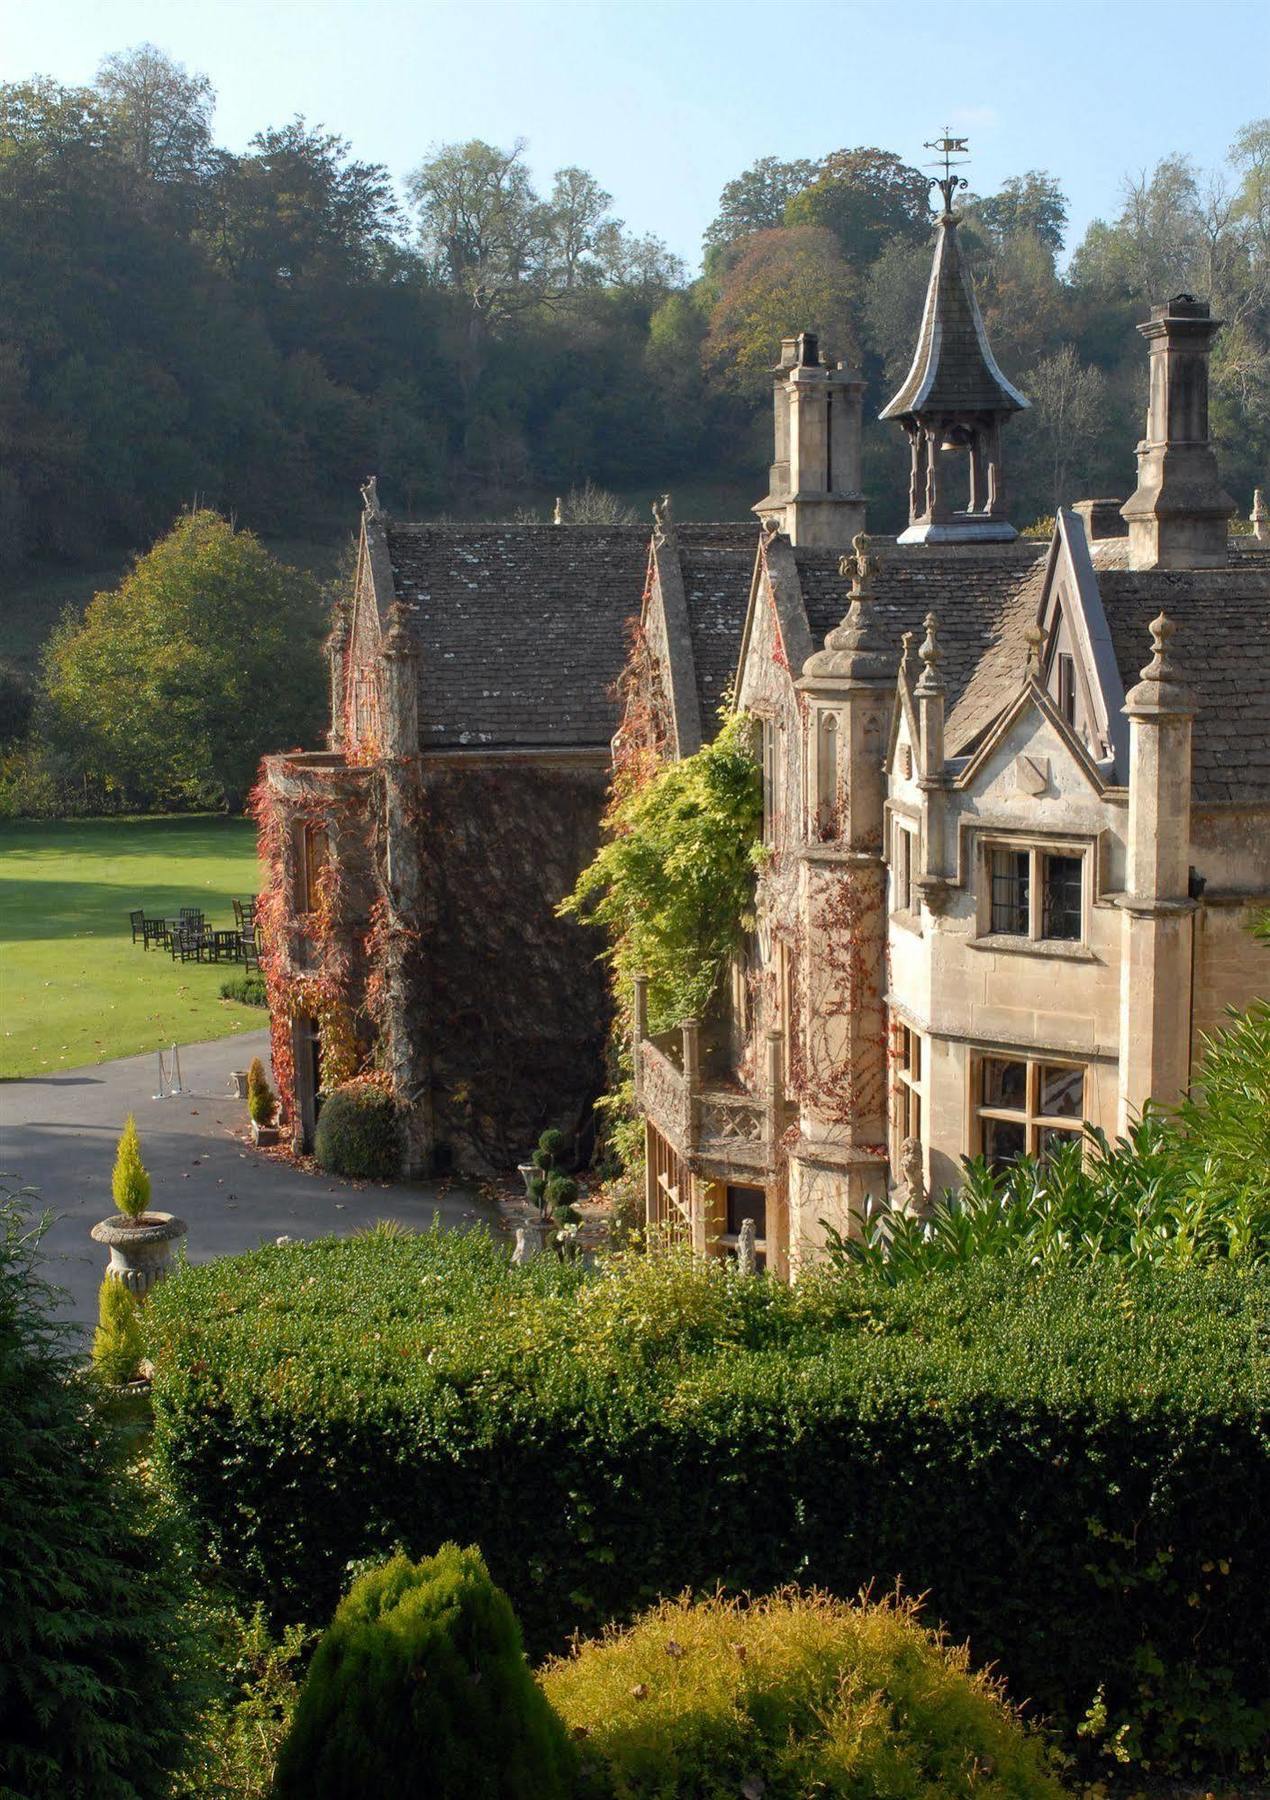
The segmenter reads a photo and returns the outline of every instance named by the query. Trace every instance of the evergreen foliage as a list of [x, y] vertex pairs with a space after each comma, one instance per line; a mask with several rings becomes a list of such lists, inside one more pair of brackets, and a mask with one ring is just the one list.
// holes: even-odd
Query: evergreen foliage
[[103, 1279], [99, 1293], [99, 1322], [94, 1334], [92, 1349], [93, 1366], [106, 1382], [117, 1386], [132, 1381], [137, 1375], [144, 1348], [136, 1298], [120, 1281], [108, 1276]]
[[112, 1193], [118, 1212], [135, 1221], [145, 1215], [152, 1195], [150, 1178], [141, 1160], [140, 1144], [134, 1114], [128, 1113], [122, 1133], [118, 1141], [116, 1158], [112, 1174]]
[[891, 1283], [999, 1255], [1036, 1264], [1111, 1256], [1129, 1261], [1187, 1264], [1222, 1259], [1254, 1263], [1270, 1262], [1270, 1003], [1256, 1003], [1210, 1041], [1196, 1080], [1201, 1092], [1169, 1116], [1154, 1108], [1113, 1146], [1103, 1132], [1087, 1127], [1084, 1139], [1062, 1146], [1042, 1162], [1026, 1157], [1008, 1170], [993, 1171], [981, 1158], [967, 1164], [962, 1188], [944, 1193], [920, 1218], [881, 1203], [869, 1206], [849, 1236], [825, 1227], [830, 1255], [845, 1264], [866, 1268], [876, 1280]]
[[247, 1088], [248, 1117], [257, 1125], [263, 1127], [272, 1124], [277, 1107], [277, 1097], [270, 1083], [262, 1060], [258, 1057], [253, 1059], [248, 1069]]
[[200, 1544], [246, 1601], [263, 1600], [280, 1621], [333, 1605], [348, 1562], [400, 1546], [417, 1556], [474, 1527], [493, 1577], [512, 1597], [535, 1654], [682, 1590], [764, 1593], [796, 1578], [849, 1598], [871, 1581], [883, 1592], [898, 1578], [1024, 1698], [1086, 1748], [1102, 1742], [1177, 1772], [1260, 1770], [1269, 1736], [1263, 1648], [1270, 1635], [1270, 1466], [1264, 1439], [1270, 1372], [1260, 1343], [1270, 1305], [1270, 1272], [1225, 1261], [1160, 1267], [1108, 1257], [1038, 1266], [1003, 1257], [889, 1288], [864, 1274], [811, 1271], [793, 1288], [675, 1256], [612, 1259], [595, 1272], [548, 1257], [517, 1269], [486, 1235], [435, 1232], [399, 1241], [322, 1241], [177, 1271], [146, 1302], [159, 1466]]
[[559, 910], [605, 927], [620, 1002], [627, 1007], [635, 974], [649, 975], [649, 1029], [665, 1030], [706, 1012], [720, 975], [752, 918], [755, 874], [761, 854], [762, 776], [752, 745], [753, 724], [745, 713], [728, 715], [715, 739], [691, 756], [659, 768], [644, 783], [617, 794], [606, 816], [606, 840]]
[[985, 1675], [969, 1671], [967, 1655], [920, 1627], [910, 1602], [844, 1604], [823, 1595], [790, 1590], [755, 1603], [663, 1601], [625, 1630], [586, 1643], [542, 1671], [544, 1693], [583, 1746], [585, 1795], [619, 1795], [624, 1800], [700, 1800], [700, 1796], [761, 1794], [765, 1800], [802, 1800], [821, 1794], [848, 1800], [1060, 1800], [1063, 1791], [1040, 1739], [1028, 1733]]
[[221, 982], [219, 991], [221, 998], [247, 1005], [264, 1007], [268, 1005], [267, 993], [263, 977], [254, 971], [226, 978]]
[[55, 1297], [35, 1268], [37, 1239], [18, 1201], [8, 1195], [0, 1205], [0, 1626], [0, 1790], [27, 1800], [166, 1800], [184, 1729], [188, 1645], [169, 1563], [170, 1537], [131, 1478], [117, 1467], [117, 1444], [92, 1388], [76, 1374], [65, 1330], [50, 1321]]
[[356, 1179], [389, 1180], [401, 1173], [403, 1149], [400, 1114], [395, 1099], [377, 1082], [357, 1078], [336, 1088], [324, 1099], [318, 1118], [314, 1141], [314, 1155], [320, 1166], [333, 1173]]
[[563, 1728], [538, 1688], [524, 1658], [520, 1631], [507, 1597], [493, 1585], [479, 1551], [449, 1543], [419, 1565], [401, 1555], [357, 1578], [316, 1650], [275, 1775], [274, 1800], [410, 1800], [424, 1790], [435, 1800], [562, 1800], [572, 1792], [573, 1753]]

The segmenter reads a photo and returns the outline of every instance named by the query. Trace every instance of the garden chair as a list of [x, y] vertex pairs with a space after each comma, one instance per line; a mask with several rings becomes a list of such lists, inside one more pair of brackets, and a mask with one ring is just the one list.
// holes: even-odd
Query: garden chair
[[252, 924], [243, 930], [241, 934], [242, 959], [246, 972], [260, 972], [261, 930], [259, 924]]
[[143, 917], [142, 927], [143, 945], [147, 951], [152, 944], [157, 944], [160, 948], [166, 947], [170, 930], [169, 922], [165, 918], [157, 916]]
[[134, 945], [140, 937], [144, 947], [148, 947], [145, 941], [145, 933], [146, 921], [143, 909], [136, 909], [129, 912], [129, 920], [131, 931], [131, 940]]

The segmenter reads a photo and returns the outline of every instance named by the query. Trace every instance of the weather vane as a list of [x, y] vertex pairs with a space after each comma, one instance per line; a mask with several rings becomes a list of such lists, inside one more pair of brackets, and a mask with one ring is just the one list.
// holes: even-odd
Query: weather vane
[[[931, 178], [931, 184], [939, 187], [944, 197], [945, 214], [951, 214], [953, 207], [953, 199], [958, 188], [965, 188], [969, 185], [967, 179], [953, 173], [954, 165], [967, 161], [968, 140], [950, 135], [950, 128], [946, 125], [941, 139], [926, 142], [923, 147], [934, 149], [941, 155], [944, 173], [942, 177], [936, 176]], [[938, 163], [929, 166], [938, 167]]]

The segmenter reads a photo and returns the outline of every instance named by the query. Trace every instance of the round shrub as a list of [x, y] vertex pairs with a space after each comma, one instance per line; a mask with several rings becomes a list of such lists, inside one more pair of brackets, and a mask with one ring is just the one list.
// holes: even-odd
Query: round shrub
[[911, 1602], [848, 1605], [820, 1594], [787, 1589], [757, 1603], [664, 1601], [625, 1631], [613, 1631], [546, 1665], [541, 1681], [548, 1700], [583, 1747], [584, 1793], [633, 1800], [687, 1800], [706, 1795], [762, 1794], [765, 1800], [800, 1800], [813, 1794], [915, 1800], [1057, 1800], [1064, 1790], [1050, 1771], [1048, 1752], [1024, 1727], [986, 1676], [970, 1672], [966, 1651], [954, 1649], [918, 1625]]
[[277, 1766], [273, 1800], [340, 1800], [362, 1795], [388, 1800], [428, 1794], [432, 1800], [559, 1800], [573, 1793], [574, 1758], [571, 1745], [525, 1663], [519, 1627], [507, 1597], [493, 1584], [479, 1551], [448, 1544], [418, 1565], [401, 1555], [356, 1579], [317, 1649]]
[[401, 1127], [396, 1102], [377, 1085], [364, 1081], [353, 1081], [335, 1089], [323, 1102], [315, 1131], [314, 1154], [320, 1166], [333, 1173], [356, 1179], [389, 1179], [400, 1172], [402, 1153]]

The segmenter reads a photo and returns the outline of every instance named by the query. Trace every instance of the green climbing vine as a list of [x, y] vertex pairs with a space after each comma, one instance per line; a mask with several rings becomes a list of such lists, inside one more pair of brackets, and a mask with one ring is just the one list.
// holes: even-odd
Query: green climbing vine
[[633, 977], [641, 971], [649, 976], [649, 1026], [652, 1031], [668, 1030], [686, 1018], [703, 1016], [726, 962], [754, 923], [754, 881], [761, 858], [762, 774], [752, 747], [753, 723], [746, 714], [729, 715], [714, 741], [685, 759], [661, 766], [637, 787], [617, 791], [605, 816], [606, 841], [558, 910], [605, 928], [619, 1016], [628, 1018]]

